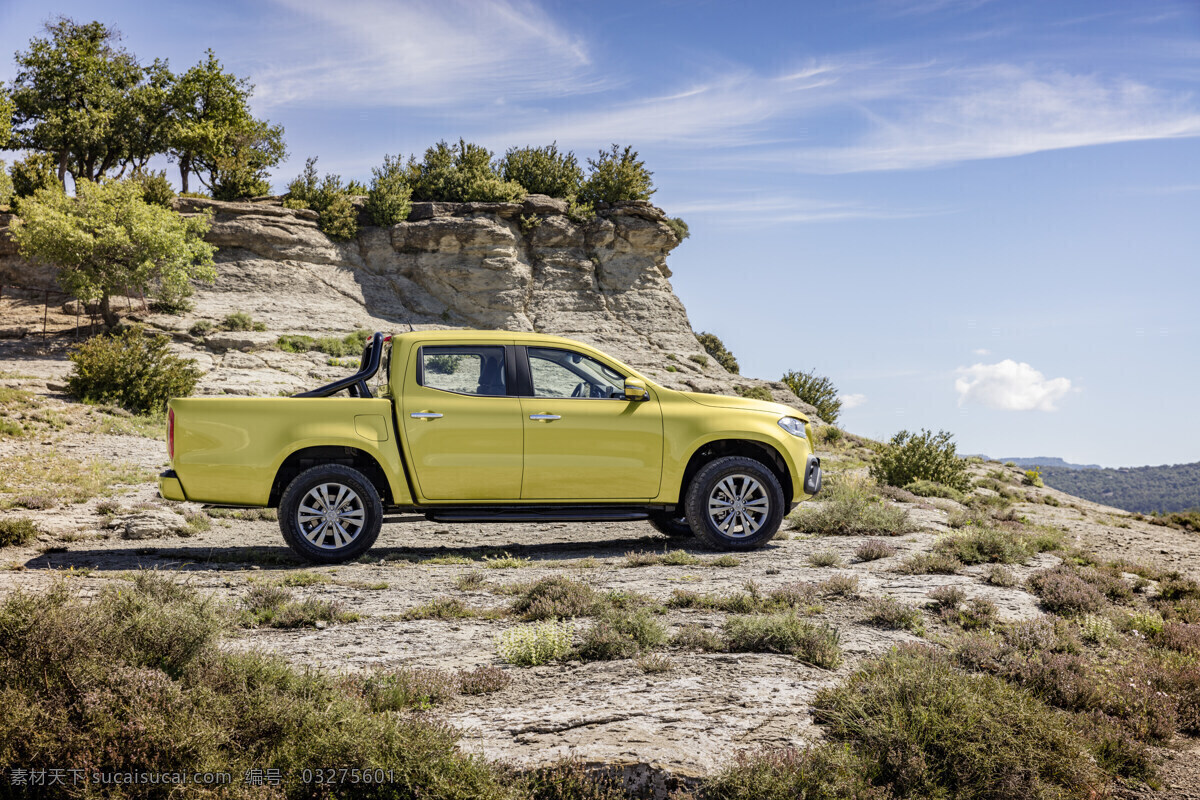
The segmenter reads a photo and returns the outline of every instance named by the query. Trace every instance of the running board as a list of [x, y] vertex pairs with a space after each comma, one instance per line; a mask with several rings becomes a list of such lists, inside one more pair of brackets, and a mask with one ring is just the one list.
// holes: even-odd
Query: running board
[[430, 509], [424, 510], [427, 519], [437, 522], [573, 522], [596, 521], [635, 521], [649, 519], [650, 511], [645, 508], [633, 507], [552, 507], [517, 507], [494, 506], [490, 507], [463, 507], [434, 510]]

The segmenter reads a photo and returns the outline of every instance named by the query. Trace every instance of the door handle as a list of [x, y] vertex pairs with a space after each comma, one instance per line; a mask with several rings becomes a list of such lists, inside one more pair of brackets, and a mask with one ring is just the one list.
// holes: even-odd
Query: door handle
[[410, 414], [410, 417], [416, 419], [437, 419], [443, 417], [442, 413], [430, 412], [415, 412]]
[[551, 421], [561, 419], [561, 415], [551, 414], [533, 414], [528, 416], [531, 420], [542, 421]]

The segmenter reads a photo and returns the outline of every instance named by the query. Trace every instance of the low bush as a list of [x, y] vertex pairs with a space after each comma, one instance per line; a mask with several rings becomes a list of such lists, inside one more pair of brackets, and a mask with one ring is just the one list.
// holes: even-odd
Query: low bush
[[748, 386], [736, 386], [735, 391], [739, 396], [751, 399], [773, 402], [774, 399], [771, 393], [766, 387], [760, 386], [746, 387]]
[[466, 695], [479, 695], [491, 693], [505, 689], [511, 682], [511, 678], [505, 670], [497, 666], [491, 665], [482, 665], [472, 670], [456, 672], [457, 688], [460, 693]]
[[287, 208], [308, 209], [317, 212], [319, 229], [333, 240], [349, 240], [356, 237], [358, 230], [358, 214], [349, 197], [359, 188], [352, 185], [343, 185], [340, 175], [328, 174], [319, 179], [315, 166], [317, 161], [316, 157], [307, 159], [302, 173], [288, 185], [283, 204]]
[[703, 786], [704, 800], [892, 800], [895, 796], [885, 787], [875, 785], [871, 779], [878, 768], [854, 748], [839, 743], [808, 746], [803, 749], [787, 748], [737, 752], [728, 764]]
[[962, 491], [943, 484], [928, 480], [920, 479], [907, 484], [902, 488], [916, 495], [923, 497], [934, 497], [948, 499], [961, 503], [966, 499]]
[[664, 644], [667, 640], [666, 629], [647, 609], [631, 610], [612, 610], [596, 620], [582, 635], [582, 641], [574, 653], [584, 661], [630, 658], [640, 653], [648, 652]]
[[817, 435], [820, 442], [831, 446], [837, 446], [845, 437], [844, 431], [832, 424], [828, 424], [818, 428]]
[[1023, 471], [1023, 483], [1026, 485], [1041, 488], [1045, 485], [1040, 473], [1040, 467], [1036, 467], [1032, 470]]
[[859, 586], [859, 580], [857, 576], [847, 575], [836, 575], [815, 585], [817, 591], [820, 595], [828, 597], [851, 597], [857, 595]]
[[855, 551], [855, 556], [859, 561], [866, 562], [877, 560], [893, 556], [899, 551], [895, 546], [883, 541], [873, 539], [861, 544]]
[[918, 553], [910, 557], [896, 567], [896, 571], [907, 574], [957, 574], [963, 565], [954, 555], [940, 553]]
[[695, 335], [698, 341], [704, 349], [715, 361], [732, 374], [740, 374], [740, 369], [737, 360], [727, 348], [719, 337], [712, 333], [706, 332], [701, 332]]
[[967, 598], [966, 593], [961, 587], [949, 585], [939, 586], [927, 593], [927, 595], [937, 609], [950, 608], [956, 608], [960, 605], [965, 602]]
[[790, 519], [793, 527], [811, 533], [831, 535], [878, 535], [897, 536], [917, 529], [906, 509], [888, 504], [872, 492], [870, 486], [863, 481], [838, 477], [828, 481], [818, 504], [802, 506]]
[[781, 379], [799, 399], [816, 409], [818, 416], [827, 424], [834, 425], [839, 417], [842, 405], [837, 388], [829, 378], [817, 375], [815, 369], [808, 372], [790, 371], [784, 374]]
[[725, 650], [725, 643], [720, 635], [696, 623], [689, 623], [681, 626], [672, 639], [671, 644], [678, 647], [709, 652], [719, 652]]
[[409, 172], [399, 156], [385, 155], [383, 163], [380, 167], [372, 168], [372, 180], [363, 206], [374, 224], [378, 226], [389, 227], [407, 219], [411, 209], [411, 188], [408, 183]]
[[519, 666], [536, 666], [563, 658], [570, 652], [574, 630], [573, 623], [569, 621], [548, 620], [506, 629], [495, 637], [495, 644], [498, 655], [506, 661]]
[[762, 652], [788, 654], [807, 664], [828, 669], [835, 669], [841, 663], [840, 638], [836, 629], [801, 618], [792, 612], [764, 615], [731, 616], [724, 622], [723, 632], [726, 648], [732, 652]]
[[366, 701], [370, 709], [375, 712], [389, 712], [415, 710], [422, 711], [451, 699], [457, 694], [458, 682], [454, 675], [440, 670], [403, 667], [393, 671], [377, 672], [356, 680], [357, 688]]
[[252, 587], [242, 599], [242, 624], [248, 627], [294, 628], [315, 627], [320, 623], [357, 621], [358, 615], [344, 610], [340, 602], [309, 598], [295, 600], [290, 592], [282, 586], [267, 584]]
[[825, 568], [839, 568], [845, 566], [845, 563], [836, 551], [828, 550], [824, 550], [810, 554], [807, 559], [809, 564], [814, 567]]
[[652, 174], [631, 146], [621, 147], [614, 143], [609, 151], [600, 151], [597, 158], [587, 160], [590, 170], [588, 177], [580, 186], [579, 201], [593, 206], [628, 201], [648, 200], [655, 191], [652, 180]]
[[690, 230], [688, 224], [682, 218], [676, 217], [663, 220], [663, 222], [673, 233], [679, 242], [681, 242], [690, 237]]
[[0, 518], [0, 547], [15, 546], [25, 544], [38, 536], [41, 532], [39, 526], [32, 520], [26, 517], [9, 517]]
[[985, 582], [993, 586], [1008, 588], [1015, 587], [1020, 583], [1019, 579], [1012, 570], [1002, 565], [993, 565], [986, 572], [984, 578]]
[[129, 328], [121, 332], [94, 337], [77, 346], [70, 355], [72, 369], [68, 379], [68, 391], [77, 398], [86, 402], [113, 404], [138, 414], [148, 414], [163, 411], [169, 398], [191, 395], [202, 374], [192, 359], [184, 360], [169, 353], [169, 336], [147, 335], [139, 328]]
[[560, 618], [570, 618], [592, 614], [597, 610], [598, 600], [596, 592], [589, 584], [563, 576], [553, 576], [538, 580], [518, 595], [510, 604], [510, 611], [524, 620], [529, 621]]
[[499, 162], [498, 171], [502, 180], [518, 184], [529, 192], [563, 199], [574, 198], [579, 194], [584, 175], [573, 152], [560, 152], [555, 142], [548, 146], [538, 148], [534, 147], [510, 148]]
[[169, 208], [175, 196], [174, 190], [166, 176], [165, 171], [153, 171], [145, 172], [141, 170], [135, 170], [130, 179], [138, 184], [142, 193], [142, 198], [145, 202]]
[[1116, 629], [1111, 619], [1103, 615], [1087, 613], [1079, 621], [1081, 638], [1085, 641], [1101, 644], [1107, 643], [1116, 636]]
[[953, 669], [946, 657], [926, 646], [904, 645], [860, 668], [844, 685], [820, 691], [814, 702], [814, 720], [825, 725], [831, 739], [844, 743], [863, 759], [873, 783], [887, 787], [899, 797], [944, 797], [1016, 800], [1028, 798], [1093, 798], [1104, 793], [1107, 782], [1093, 762], [1083, 739], [1071, 729], [1069, 722], [1035, 698], [995, 677], [968, 675]]
[[444, 620], [468, 618], [475, 616], [475, 612], [458, 598], [447, 596], [438, 596], [428, 602], [403, 612], [402, 617], [407, 620], [430, 619], [439, 619]]
[[1007, 564], [1027, 562], [1031, 555], [1031, 548], [1023, 535], [1011, 531], [985, 527], [972, 529], [967, 532], [945, 537], [938, 541], [936, 548], [939, 553], [952, 555], [965, 564], [1000, 563]]
[[409, 169], [413, 200], [452, 202], [510, 202], [520, 200], [527, 192], [522, 185], [502, 178], [492, 165], [492, 154], [485, 147], [461, 139], [454, 145], [442, 141], [427, 149], [423, 161]]
[[865, 622], [883, 628], [908, 630], [919, 635], [924, 633], [924, 617], [918, 608], [903, 603], [893, 596], [888, 596], [872, 598], [867, 602]]
[[1105, 604], [1105, 598], [1102, 592], [1084, 579], [1073, 569], [1065, 565], [1060, 565], [1055, 567], [1039, 571], [1030, 576], [1028, 583], [1030, 590], [1037, 595], [1046, 609], [1054, 613], [1066, 616], [1071, 616], [1101, 611]]
[[935, 482], [962, 492], [969, 490], [970, 480], [965, 461], [957, 457], [951, 434], [945, 431], [934, 433], [923, 429], [918, 434], [902, 431], [893, 436], [891, 440], [882, 447], [870, 469], [872, 476], [881, 483], [899, 487], [903, 487], [920, 480]]

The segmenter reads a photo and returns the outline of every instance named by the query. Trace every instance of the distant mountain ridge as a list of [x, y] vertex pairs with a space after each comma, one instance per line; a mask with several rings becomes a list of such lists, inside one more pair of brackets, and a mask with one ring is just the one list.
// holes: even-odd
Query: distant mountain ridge
[[1090, 464], [1075, 464], [1056, 457], [1012, 457], [995, 459], [1005, 463], [1012, 462], [1022, 467], [1029, 468], [1036, 466], [1057, 469], [1074, 469], [1087, 470], [1104, 469], [1100, 465]]
[[1111, 469], [1107, 468], [1043, 467], [1040, 474], [1048, 486], [1085, 499], [1130, 511], [1147, 513], [1156, 511], [1169, 512], [1200, 508], [1200, 462], [1196, 463]]

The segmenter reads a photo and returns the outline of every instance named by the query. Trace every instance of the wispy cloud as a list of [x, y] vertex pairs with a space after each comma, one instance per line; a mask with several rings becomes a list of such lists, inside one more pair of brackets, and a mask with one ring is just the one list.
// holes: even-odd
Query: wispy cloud
[[439, 107], [502, 103], [531, 97], [544, 98], [596, 88], [601, 82], [591, 74], [589, 54], [582, 40], [562, 29], [542, 8], [524, 0], [438, 0], [398, 3], [387, 0], [339, 0], [336, 4], [311, 0], [273, 0], [286, 13], [280, 27], [287, 31], [283, 40], [266, 41], [271, 66], [256, 73], [256, 104], [266, 107], [317, 102], [358, 107]]
[[856, 393], [854, 394], [839, 395], [839, 400], [841, 400], [843, 410], [848, 410], [862, 406], [867, 402], [866, 394]]
[[955, 382], [955, 389], [958, 395], [958, 405], [976, 404], [995, 409], [1022, 411], [1035, 410], [1056, 411], [1056, 403], [1071, 390], [1071, 381], [1064, 377], [1049, 379], [1029, 364], [1007, 359], [994, 364], [978, 363], [958, 370], [959, 376]]
[[748, 228], [786, 223], [816, 223], [863, 219], [904, 219], [950, 213], [946, 210], [924, 209], [894, 209], [850, 201], [837, 201], [785, 195], [771, 195], [748, 197], [731, 196], [712, 197], [670, 204], [671, 212], [689, 216], [712, 215], [711, 223], [725, 227]]

